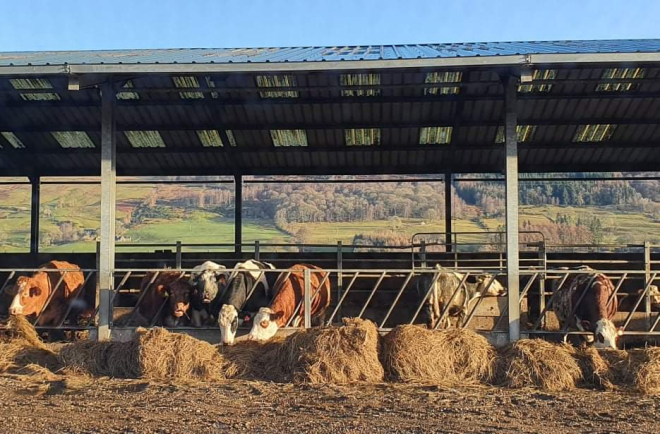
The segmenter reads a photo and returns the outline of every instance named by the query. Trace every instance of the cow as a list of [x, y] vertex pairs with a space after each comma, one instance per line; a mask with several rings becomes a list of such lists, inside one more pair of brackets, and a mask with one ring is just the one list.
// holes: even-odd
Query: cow
[[[559, 286], [560, 280], [553, 282], [554, 303], [552, 307], [562, 327], [575, 328], [581, 331], [589, 331], [593, 334], [585, 338], [589, 343], [594, 342], [596, 348], [617, 348], [618, 331], [612, 320], [618, 308], [618, 302], [616, 297], [611, 297], [614, 291], [614, 286], [608, 277], [587, 266], [576, 268], [581, 272], [569, 274], [563, 285]], [[573, 315], [569, 318], [576, 303], [582, 298]], [[607, 304], [611, 298], [611, 304]]]
[[[34, 315], [38, 317], [37, 326], [56, 326], [60, 324], [69, 310], [70, 304], [74, 302], [84, 285], [84, 276], [77, 265], [64, 261], [51, 261], [40, 266], [40, 270], [29, 277], [20, 275], [10, 290], [14, 297], [9, 309], [9, 314], [28, 316]], [[75, 271], [44, 271], [42, 270], [77, 270]], [[58, 288], [57, 285], [61, 278], [61, 282]], [[50, 297], [50, 303], [45, 306]]]
[[[260, 308], [267, 305], [270, 300], [270, 290], [276, 277], [275, 273], [268, 273], [260, 270], [271, 270], [275, 268], [272, 264], [253, 260], [249, 260], [236, 265], [229, 278], [227, 288], [220, 300], [221, 306], [217, 322], [221, 332], [221, 340], [224, 345], [233, 345], [237, 327], [242, 321], [238, 314], [242, 311], [253, 313]], [[254, 286], [254, 292], [249, 293]]]
[[440, 265], [436, 265], [436, 273], [423, 273], [417, 281], [417, 288], [421, 298], [429, 293], [428, 297], [425, 302], [425, 310], [427, 318], [427, 326], [432, 329], [438, 327], [443, 310], [448, 310], [442, 325], [444, 329], [451, 326], [450, 317], [457, 317], [456, 326], [458, 327], [462, 324], [472, 301], [484, 295], [497, 296], [505, 295], [506, 290], [499, 281], [489, 274], [469, 275], [465, 282], [452, 300], [454, 293], [465, 275], [454, 271], [444, 270]]
[[217, 318], [220, 306], [219, 301], [221, 293], [226, 288], [228, 273], [225, 266], [209, 261], [207, 261], [202, 264], [194, 267], [189, 279], [189, 284], [193, 287], [193, 291], [191, 299], [191, 322], [196, 327], [201, 327], [206, 320], [210, 318]]
[[[154, 278], [155, 272], [148, 272], [143, 279], [141, 283], [141, 301], [138, 307], [138, 312], [148, 325], [158, 323], [162, 316], [165, 326], [171, 327], [182, 325], [185, 321], [190, 305], [190, 298], [192, 289], [191, 285], [183, 278], [184, 273], [170, 270], [158, 271], [158, 275]], [[153, 278], [155, 280], [150, 285]]]
[[[262, 307], [254, 317], [252, 328], [248, 336], [248, 340], [261, 341], [267, 340], [274, 336], [278, 329], [288, 324], [290, 320], [294, 327], [299, 326], [304, 317], [304, 276], [304, 270], [313, 270], [310, 274], [311, 299], [311, 311], [312, 325], [321, 325], [324, 321], [326, 311], [331, 301], [330, 283], [326, 272], [319, 272], [320, 268], [313, 265], [303, 264], [296, 264], [278, 277], [273, 290], [275, 295], [268, 307]], [[299, 304], [301, 307], [294, 318], [294, 312]], [[325, 279], [322, 287], [320, 283]]]

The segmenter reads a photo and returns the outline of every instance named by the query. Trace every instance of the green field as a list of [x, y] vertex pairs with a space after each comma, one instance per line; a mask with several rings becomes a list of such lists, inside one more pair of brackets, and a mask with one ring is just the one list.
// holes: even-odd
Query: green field
[[[233, 220], [212, 210], [176, 208], [178, 217], [169, 219], [149, 219], [137, 225], [130, 226], [123, 234], [126, 243], [161, 243], [174, 244], [177, 240], [187, 244], [225, 244], [234, 242]], [[603, 243], [642, 242], [646, 240], [660, 244], [660, 222], [638, 213], [629, 212], [613, 207], [571, 207], [549, 206], [536, 207], [522, 206], [520, 210], [520, 222], [529, 221], [536, 224], [555, 219], [558, 214], [566, 215], [576, 218], [583, 216], [596, 216], [602, 221], [604, 229]], [[43, 185], [42, 190], [40, 240], [58, 232], [62, 222], [70, 222], [78, 228], [98, 230], [100, 217], [99, 186], [75, 186]], [[321, 223], [306, 223], [307, 235], [306, 242], [312, 244], [334, 244], [338, 241], [351, 245], [354, 235], [394, 230], [408, 241], [416, 233], [435, 233], [444, 231], [444, 220], [401, 219], [396, 224], [389, 220], [378, 220], [363, 222]], [[0, 186], [0, 252], [14, 252], [27, 251], [29, 242], [29, 186]], [[258, 240], [264, 243], [287, 243], [296, 241], [291, 235], [275, 227], [273, 220], [244, 219], [243, 239], [246, 244]], [[119, 186], [117, 217], [121, 222], [127, 210], [156, 190], [152, 185]], [[484, 233], [496, 231], [503, 222], [503, 218], [477, 218], [470, 220], [454, 220], [453, 227], [454, 232]], [[42, 252], [92, 252], [95, 248], [95, 241], [91, 238], [73, 242], [54, 242], [40, 247]], [[459, 242], [482, 242], [487, 238], [483, 235], [458, 234]], [[199, 246], [186, 248], [190, 250], [208, 250], [212, 248]], [[304, 225], [293, 223], [291, 233]], [[173, 190], [163, 189], [160, 194], [171, 194]]]

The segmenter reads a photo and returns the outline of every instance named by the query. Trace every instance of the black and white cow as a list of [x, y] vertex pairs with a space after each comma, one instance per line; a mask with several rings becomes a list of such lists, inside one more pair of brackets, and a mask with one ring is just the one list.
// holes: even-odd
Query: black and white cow
[[[277, 273], [268, 273], [261, 270], [271, 270], [275, 268], [272, 264], [251, 260], [237, 264], [228, 279], [227, 288], [220, 301], [221, 306], [218, 318], [218, 324], [220, 328], [222, 343], [226, 345], [233, 345], [238, 325], [243, 322], [243, 318], [239, 318], [239, 312], [255, 313], [262, 307], [267, 306], [271, 297], [271, 289], [277, 279]], [[252, 287], [255, 286], [254, 292], [250, 295]]]
[[192, 309], [191, 323], [196, 327], [201, 327], [207, 319], [211, 318], [212, 320], [216, 319], [220, 309], [220, 296], [226, 287], [229, 273], [225, 266], [209, 261], [207, 261], [202, 264], [194, 267], [190, 277], [189, 282], [193, 287], [193, 291], [191, 299]]
[[423, 273], [417, 281], [418, 292], [422, 298], [431, 289], [425, 304], [425, 310], [427, 318], [427, 324], [429, 328], [436, 328], [444, 309], [449, 305], [448, 312], [442, 325], [445, 328], [451, 326], [450, 317], [457, 317], [457, 327], [462, 323], [471, 302], [483, 295], [501, 296], [505, 294], [506, 290], [493, 276], [488, 274], [470, 275], [460, 290], [452, 300], [455, 291], [465, 275], [461, 273], [444, 269], [437, 264], [435, 273]]

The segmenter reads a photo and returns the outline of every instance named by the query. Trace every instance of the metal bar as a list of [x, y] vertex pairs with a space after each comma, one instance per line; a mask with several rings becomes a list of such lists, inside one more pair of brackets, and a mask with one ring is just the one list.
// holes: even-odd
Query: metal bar
[[[34, 321], [33, 324], [34, 325], [38, 324], [39, 319], [41, 318], [43, 314], [50, 304], [55, 294], [61, 285], [68, 271], [63, 271], [55, 287], [49, 296], [44, 305], [43, 308]], [[48, 280], [50, 281], [50, 276], [47, 276]]]
[[31, 188], [30, 230], [30, 253], [35, 254], [39, 252], [39, 239], [40, 207], [40, 176], [35, 176], [30, 178]]
[[563, 277], [556, 289], [553, 289], [550, 299], [543, 310], [539, 315], [532, 328], [532, 330], [536, 330], [539, 326], [542, 320], [547, 312], [552, 306], [552, 304], [559, 291], [565, 283], [569, 276], [567, 272]]
[[[304, 302], [306, 307], [308, 302], [311, 303], [323, 286], [330, 276], [330, 272], [324, 272], [325, 274], [315, 291], [310, 298], [304, 296], [302, 300], [301, 299], [294, 310], [292, 315], [288, 322], [287, 321], [286, 327], [289, 327], [291, 323], [294, 319], [298, 313]], [[311, 289], [311, 280], [307, 279], [306, 279], [304, 283], [306, 285], [308, 281]], [[311, 270], [307, 269], [303, 271], [310, 271], [310, 279], [311, 277]], [[311, 312], [310, 314], [310, 328], [311, 326]], [[307, 315], [304, 311], [305, 317]], [[305, 293], [307, 292], [306, 286]]]
[[[644, 254], [644, 266], [646, 282], [647, 284], [653, 282], [648, 282], [651, 274], [651, 245], [649, 241], [645, 241], [643, 250]], [[652, 306], [650, 292], [647, 292], [644, 302], [644, 310], [646, 318], [647, 327], [651, 328], [651, 318]]]
[[441, 315], [437, 322], [434, 326], [434, 330], [437, 330], [447, 316], [452, 303], [461, 289], [465, 284], [470, 274], [468, 271], [464, 276], [457, 287], [454, 291], [451, 297], [448, 302], [443, 308]]
[[368, 305], [372, 299], [375, 293], [379, 287], [386, 275], [386, 272], [382, 272], [372, 291], [371, 292], [361, 310], [357, 318], [361, 318], [364, 313]]
[[[488, 291], [496, 279], [499, 274], [494, 274], [485, 289], [480, 295], [480, 296], [477, 300], [477, 302], [470, 312], [468, 316], [461, 326], [461, 328], [465, 328], [468, 326]], [[469, 308], [469, 304], [466, 298], [466, 307]]]
[[[536, 274], [532, 275], [525, 287], [521, 293], [520, 298], [520, 303], [521, 305], [524, 299], [531, 287], [533, 283], [539, 275], [539, 273], [534, 273]], [[504, 316], [508, 314], [508, 303], [504, 308], [502, 312], [494, 325], [493, 329], [497, 329], [502, 320], [503, 320]], [[539, 282], [543, 282], [543, 279], [540, 279]]]
[[651, 283], [657, 278], [657, 273], [653, 273], [651, 279], [647, 281], [644, 290], [638, 299], [635, 305], [628, 315], [621, 329], [625, 331], [627, 327], [632, 319], [633, 315], [634, 314], [644, 298], [648, 294]]
[[445, 248], [446, 252], [452, 252], [452, 234], [453, 230], [452, 217], [452, 173], [448, 171], [449, 172], [445, 172], [444, 179], [445, 223], [445, 242], [446, 244]]
[[[343, 271], [342, 273], [343, 265], [343, 250], [342, 241], [337, 241], [337, 269], [339, 270], [337, 273], [337, 298], [338, 300], [342, 298], [343, 284]], [[341, 315], [341, 309], [340, 311], [340, 317]]]
[[617, 284], [613, 292], [608, 299], [606, 307], [609, 308], [609, 307], [615, 298], [624, 281], [626, 280], [628, 273], [624, 273]]
[[505, 91], [505, 155], [506, 225], [506, 261], [509, 316], [509, 341], [513, 342], [520, 338], [519, 270], [519, 237], [518, 232], [519, 228], [518, 215], [518, 168], [517, 119], [517, 92], [518, 80], [512, 76], [507, 76], [504, 83]]
[[176, 257], [175, 261], [176, 269], [181, 269], [182, 265], [182, 245], [181, 241], [177, 241], [176, 244]]
[[243, 179], [242, 175], [234, 175], [235, 197], [234, 226], [234, 233], [235, 253], [242, 253], [242, 224], [243, 192]]
[[114, 283], [113, 272], [115, 265], [115, 224], [116, 202], [116, 140], [115, 93], [112, 82], [108, 81], [102, 85], [101, 90], [102, 103], [101, 114], [101, 216], [99, 275], [99, 315], [97, 336], [100, 341], [110, 339], [110, 325], [112, 316], [110, 300]]
[[358, 277], [360, 273], [358, 270], [354, 275], [349, 284], [346, 288], [342, 296], [339, 300], [337, 305], [335, 309], [326, 323], [326, 325], [331, 325], [333, 319], [339, 310], [344, 300], [348, 294], [351, 288]]
[[423, 268], [427, 268], [426, 253], [426, 243], [424, 239], [422, 239], [420, 243], [420, 253], [421, 267]]
[[395, 307], [408, 284], [414, 275], [414, 272], [410, 272], [399, 290], [389, 309], [379, 327], [382, 329]]
[[84, 280], [83, 284], [78, 294], [74, 297], [74, 301], [70, 302], [65, 314], [62, 318], [60, 322], [57, 326], [58, 328], [62, 326], [69, 315], [74, 306], [76, 301], [84, 294], [85, 290], [85, 288], [89, 280], [94, 273], [93, 271], [92, 271], [87, 274], [87, 276]]
[[[306, 268], [304, 271], [304, 325], [305, 329], [311, 328], [311, 278], [310, 269]], [[322, 285], [319, 285], [319, 289], [320, 289]], [[294, 310], [294, 317], [296, 313]]]
[[260, 242], [259, 240], [255, 240], [254, 245], [254, 257], [256, 261], [260, 261]]
[[656, 319], [649, 330], [649, 332], [654, 332], [655, 328], [659, 325], [657, 324], [660, 323], [660, 312], [659, 312], [656, 318]]

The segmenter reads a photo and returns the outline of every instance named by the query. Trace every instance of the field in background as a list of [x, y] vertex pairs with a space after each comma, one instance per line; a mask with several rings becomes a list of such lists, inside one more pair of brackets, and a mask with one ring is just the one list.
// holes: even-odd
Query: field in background
[[[233, 243], [234, 233], [232, 214], [218, 209], [205, 209], [194, 206], [171, 206], [165, 210], [171, 214], [165, 218], [149, 217], [138, 223], [131, 223], [128, 213], [154, 193], [154, 187], [150, 185], [119, 186], [117, 216], [120, 227], [124, 224], [120, 242], [139, 243]], [[99, 199], [100, 187], [93, 185], [43, 185], [41, 212], [41, 252], [92, 252], [95, 248], [95, 231], [99, 227], [100, 208]], [[392, 232], [408, 239], [417, 232], [444, 232], [444, 218], [428, 219], [412, 218], [346, 222], [290, 223], [286, 232], [277, 227], [273, 220], [247, 216], [244, 220], [244, 242], [282, 243], [301, 242], [294, 235], [298, 229], [305, 227], [304, 243], [334, 244], [338, 241], [351, 245], [356, 234]], [[598, 216], [603, 225], [602, 243], [642, 242], [646, 240], [660, 244], [660, 222], [640, 213], [627, 211], [621, 207], [577, 207], [546, 205], [542, 206], [520, 206], [520, 221], [540, 224], [555, 221], [559, 214], [575, 219]], [[29, 243], [29, 200], [30, 188], [26, 185], [0, 186], [0, 252], [13, 252], [26, 251]], [[454, 220], [454, 232], [495, 232], [503, 223], [503, 218], [481, 217]], [[59, 233], [67, 230], [69, 224], [78, 230], [74, 240], [57, 239]], [[175, 195], [178, 190], [174, 187], [159, 190], [159, 194], [166, 197]], [[458, 241], [477, 242], [485, 237], [464, 235]]]

